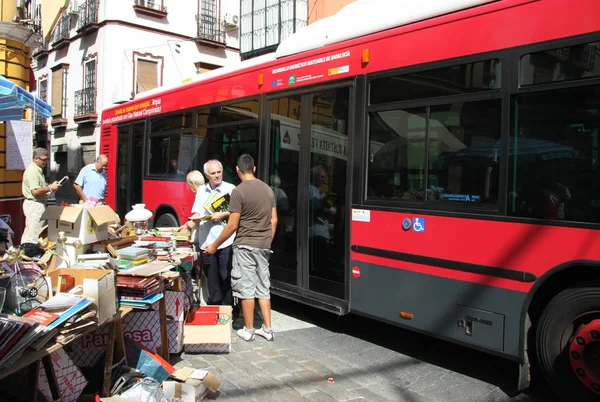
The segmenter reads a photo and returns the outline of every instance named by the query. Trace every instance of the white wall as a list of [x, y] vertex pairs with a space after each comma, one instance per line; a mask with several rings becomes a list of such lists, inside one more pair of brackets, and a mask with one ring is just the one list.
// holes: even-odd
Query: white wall
[[[102, 29], [105, 43], [122, 43], [122, 46], [105, 46], [105, 60], [102, 64], [103, 68], [99, 75], [104, 78], [102, 103], [105, 108], [117, 101], [129, 99], [134, 88], [133, 78], [134, 64], [134, 53], [148, 54], [152, 57], [163, 57], [163, 86], [171, 86], [179, 84], [184, 80], [196, 75], [195, 63], [203, 62], [221, 66], [225, 66], [240, 62], [238, 51], [222, 48], [215, 48], [197, 45], [195, 41], [184, 40], [179, 38], [170, 37], [160, 34], [136, 29], [126, 26], [110, 25]], [[127, 38], [126, 42], [122, 38]]]
[[[226, 47], [208, 46], [194, 40], [197, 35], [198, 0], [164, 0], [168, 15], [163, 19], [152, 18], [135, 12], [133, 0], [100, 0], [98, 21], [102, 26], [97, 30], [74, 40], [67, 46], [57, 50], [52, 47], [45, 66], [34, 66], [34, 73], [38, 81], [45, 73], [48, 78], [48, 103], [52, 98], [51, 68], [62, 63], [69, 64], [67, 84], [67, 111], [68, 125], [64, 136], [55, 136], [51, 124], [48, 130], [52, 146], [68, 145], [70, 171], [79, 169], [78, 150], [82, 144], [96, 144], [96, 152], [99, 153], [100, 130], [99, 125], [102, 110], [116, 102], [129, 100], [134, 89], [134, 53], [148, 54], [154, 57], [162, 57], [163, 63], [162, 86], [173, 86], [179, 84], [182, 80], [196, 76], [195, 63], [202, 62], [220, 66], [228, 66], [239, 62], [239, 29], [229, 27], [225, 36]], [[97, 124], [74, 124], [73, 117], [75, 109], [74, 92], [83, 89], [83, 61], [86, 56], [97, 53], [96, 62], [97, 69], [96, 82], [97, 88], [96, 111], [98, 115]], [[224, 18], [225, 13], [239, 14], [239, 0], [221, 0], [220, 19]], [[71, 38], [77, 35], [77, 18], [72, 18]], [[51, 170], [56, 170], [52, 161]]]

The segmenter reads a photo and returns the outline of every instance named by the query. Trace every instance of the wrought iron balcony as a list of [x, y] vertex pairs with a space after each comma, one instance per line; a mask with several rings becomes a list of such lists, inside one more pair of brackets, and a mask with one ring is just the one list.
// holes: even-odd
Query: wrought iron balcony
[[39, 115], [36, 115], [35, 118], [35, 128], [39, 130], [40, 129], [46, 129], [48, 126], [47, 118], [43, 116]]
[[44, 40], [43, 40], [40, 46], [32, 50], [32, 57], [39, 58], [45, 57], [48, 56], [49, 52], [49, 47], [48, 43]]
[[60, 47], [69, 42], [70, 36], [70, 31], [71, 19], [69, 15], [65, 14], [59, 19], [57, 24], [54, 29], [52, 36], [52, 46], [56, 47]]
[[90, 122], [95, 122], [97, 118], [96, 107], [96, 102], [97, 88], [93, 87], [89, 87], [75, 92], [74, 94], [75, 98], [75, 113], [74, 118], [75, 122], [79, 123]]
[[226, 41], [224, 24], [223, 21], [218, 19], [213, 16], [204, 14], [200, 14], [196, 16], [198, 29], [197, 32], [197, 40], [202, 42], [219, 46], [225, 46]]
[[140, 13], [158, 18], [163, 18], [167, 16], [167, 9], [164, 5], [163, 0], [134, 0], [134, 7], [135, 11]]
[[84, 31], [96, 28], [98, 28], [98, 11], [99, 5], [97, 0], [89, 0], [80, 5], [78, 11], [79, 16], [78, 19], [78, 26], [77, 31], [78, 33]]
[[29, 4], [28, 6], [24, 6], [18, 7], [18, 12], [15, 21], [19, 24], [26, 27], [33, 32], [37, 34], [41, 34], [42, 32], [41, 19], [42, 21], [41, 8], [41, 4], [35, 5]]

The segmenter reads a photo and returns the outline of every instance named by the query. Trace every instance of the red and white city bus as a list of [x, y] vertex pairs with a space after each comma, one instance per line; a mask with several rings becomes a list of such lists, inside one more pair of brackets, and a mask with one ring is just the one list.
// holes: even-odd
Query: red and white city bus
[[107, 202], [122, 216], [137, 202], [154, 211], [154, 225], [178, 225], [188, 218], [194, 195], [185, 187], [185, 174], [211, 158], [222, 160], [226, 180], [238, 184], [234, 167], [237, 156], [247, 152], [256, 158], [258, 175], [275, 189], [280, 218], [271, 263], [273, 293], [339, 313], [358, 313], [510, 359], [520, 364], [520, 387], [528, 383], [529, 356], [537, 361], [548, 383], [562, 400], [593, 401], [600, 395], [600, 100], [600, 3], [596, 0], [468, 0], [403, 2], [364, 1], [352, 3], [332, 18], [315, 23], [281, 44], [277, 52], [201, 75], [187, 84], [145, 95], [102, 112], [101, 151], [109, 155]]

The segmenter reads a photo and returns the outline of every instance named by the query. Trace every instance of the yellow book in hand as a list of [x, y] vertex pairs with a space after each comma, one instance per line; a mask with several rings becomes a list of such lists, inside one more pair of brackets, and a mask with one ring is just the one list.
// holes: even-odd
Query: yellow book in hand
[[209, 220], [212, 218], [212, 214], [210, 215], [205, 215], [195, 214], [187, 218], [190, 220], [195, 221], [200, 221]]
[[215, 210], [212, 205], [214, 201], [218, 199], [221, 195], [220, 193], [215, 191], [210, 196], [206, 202], [203, 207], [210, 214], [214, 214]]

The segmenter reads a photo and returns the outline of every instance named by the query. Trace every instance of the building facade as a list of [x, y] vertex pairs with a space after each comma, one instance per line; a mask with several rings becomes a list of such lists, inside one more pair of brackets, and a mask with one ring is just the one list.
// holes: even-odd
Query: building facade
[[[38, 96], [53, 106], [52, 118], [36, 120], [36, 144], [48, 147], [51, 152], [50, 175], [54, 178], [61, 178], [67, 175], [73, 180], [84, 165], [92, 162], [99, 153], [100, 119], [103, 108], [132, 99], [137, 94], [163, 86], [173, 86], [200, 73], [239, 62], [239, 30], [234, 18], [239, 12], [239, 0], [71, 0], [58, 14], [50, 31], [44, 34], [44, 43], [33, 51], [33, 66]], [[71, 200], [77, 196], [68, 184], [56, 197]]]

